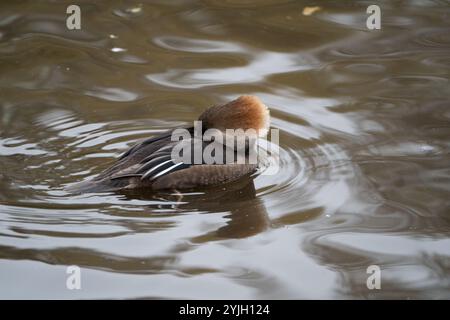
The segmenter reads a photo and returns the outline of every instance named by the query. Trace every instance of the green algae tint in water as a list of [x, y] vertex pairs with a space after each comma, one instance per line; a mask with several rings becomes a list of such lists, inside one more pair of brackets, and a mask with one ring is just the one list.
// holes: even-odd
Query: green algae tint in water
[[[382, 17], [380, 30], [367, 30], [367, 2], [323, 1], [313, 14], [304, 1], [167, 1], [126, 4], [121, 1], [81, 2], [81, 30], [66, 29], [66, 9], [72, 2], [7, 2], [0, 4], [0, 298], [288, 298], [427, 298], [450, 299], [450, 81], [450, 7], [445, 1], [377, 1]], [[271, 109], [272, 127], [280, 130], [280, 171], [275, 176], [258, 175], [253, 185], [246, 182], [182, 194], [182, 199], [169, 193], [149, 194], [140, 193], [69, 195], [64, 187], [97, 174], [137, 140], [192, 122], [206, 108], [244, 94], [258, 95]], [[66, 285], [68, 265], [80, 266], [82, 290], [69, 290]], [[366, 284], [371, 264], [381, 269], [381, 289], [370, 290]]]

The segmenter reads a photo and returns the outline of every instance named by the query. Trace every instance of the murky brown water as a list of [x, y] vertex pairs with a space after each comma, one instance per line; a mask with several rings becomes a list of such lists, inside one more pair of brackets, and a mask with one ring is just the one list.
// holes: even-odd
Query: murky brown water
[[[365, 25], [367, 2], [320, 1], [321, 10], [307, 17], [301, 13], [307, 1], [157, 1], [146, 3], [77, 1], [82, 10], [82, 30], [68, 31], [65, 24], [66, 8], [73, 1], [12, 1], [0, 3], [0, 298], [6, 298], [349, 298], [450, 298], [450, 5], [444, 1], [375, 1], [382, 9], [382, 30], [368, 31]], [[254, 186], [242, 184], [185, 194], [180, 204], [171, 194], [96, 194], [72, 196], [62, 190], [65, 186], [98, 173], [135, 141], [161, 131], [193, 121], [204, 108], [243, 94], [256, 94], [272, 109], [272, 127], [280, 129], [281, 171], [276, 176], [258, 176]], [[67, 265], [80, 265], [82, 272], [82, 290], [66, 289]], [[366, 285], [368, 265], [381, 267], [381, 290], [369, 290]]]

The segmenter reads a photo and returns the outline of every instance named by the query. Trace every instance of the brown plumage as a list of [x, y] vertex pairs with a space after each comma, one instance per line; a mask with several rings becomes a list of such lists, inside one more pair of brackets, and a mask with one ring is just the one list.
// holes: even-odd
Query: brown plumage
[[[204, 161], [198, 164], [175, 162], [170, 155], [177, 142], [171, 140], [173, 129], [162, 134], [140, 142], [127, 151], [110, 167], [91, 180], [79, 183], [69, 187], [68, 190], [75, 193], [113, 191], [124, 189], [145, 188], [154, 190], [171, 189], [188, 189], [225, 183], [237, 180], [254, 172], [259, 167], [257, 163], [246, 163], [226, 162], [209, 164]], [[212, 107], [208, 109], [200, 115], [199, 121], [202, 121], [203, 131], [215, 128], [225, 133], [226, 129], [254, 129], [260, 137], [266, 136], [270, 121], [268, 108], [255, 96], [242, 96], [226, 104]], [[248, 149], [254, 147], [253, 141], [247, 144], [245, 156], [248, 157]], [[191, 135], [195, 132], [193, 128], [187, 128]], [[205, 147], [212, 142], [202, 142]], [[237, 149], [232, 151], [238, 153]]]

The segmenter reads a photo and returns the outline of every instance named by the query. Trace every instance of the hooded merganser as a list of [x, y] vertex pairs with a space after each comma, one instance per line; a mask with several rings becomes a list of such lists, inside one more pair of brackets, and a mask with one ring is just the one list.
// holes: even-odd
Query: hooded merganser
[[[110, 167], [91, 180], [79, 183], [69, 187], [69, 191], [78, 193], [85, 192], [94, 192], [115, 191], [123, 189], [148, 188], [152, 190], [173, 189], [188, 189], [208, 186], [231, 182], [254, 173], [258, 167], [258, 162], [237, 161], [239, 151], [237, 147], [233, 147], [234, 157], [221, 163], [211, 163], [203, 159], [199, 162], [190, 161], [178, 162], [174, 161], [172, 152], [179, 141], [173, 141], [173, 133], [178, 129], [173, 129], [154, 137], [147, 139], [135, 145], [127, 151]], [[243, 96], [223, 105], [213, 106], [202, 113], [198, 119], [202, 125], [202, 134], [209, 129], [214, 129], [228, 137], [229, 129], [242, 132], [248, 130], [255, 133], [254, 137], [246, 137], [244, 151], [243, 150], [244, 159], [248, 160], [250, 151], [256, 149], [256, 137], [266, 137], [269, 128], [270, 120], [269, 110], [256, 96]], [[192, 135], [195, 131], [195, 127], [184, 128]], [[202, 140], [202, 147], [214, 143]], [[233, 136], [238, 138], [239, 134]]]

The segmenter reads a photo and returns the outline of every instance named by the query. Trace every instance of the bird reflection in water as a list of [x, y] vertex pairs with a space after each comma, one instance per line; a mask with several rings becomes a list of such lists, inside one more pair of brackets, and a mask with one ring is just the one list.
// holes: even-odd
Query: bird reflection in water
[[[244, 238], [252, 236], [262, 232], [270, 227], [270, 220], [263, 202], [257, 197], [253, 179], [252, 177], [246, 177], [236, 182], [206, 189], [197, 189], [192, 193], [160, 193], [156, 194], [143, 190], [130, 190], [125, 192], [121, 192], [127, 199], [152, 200], [167, 201], [167, 205], [159, 204], [157, 210], [165, 209], [180, 212], [199, 212], [205, 214], [212, 212], [227, 212], [226, 219], [226, 225], [222, 226], [216, 230], [190, 239], [193, 242], [199, 243], [223, 239]], [[150, 211], [156, 211], [154, 205], [149, 205]]]

